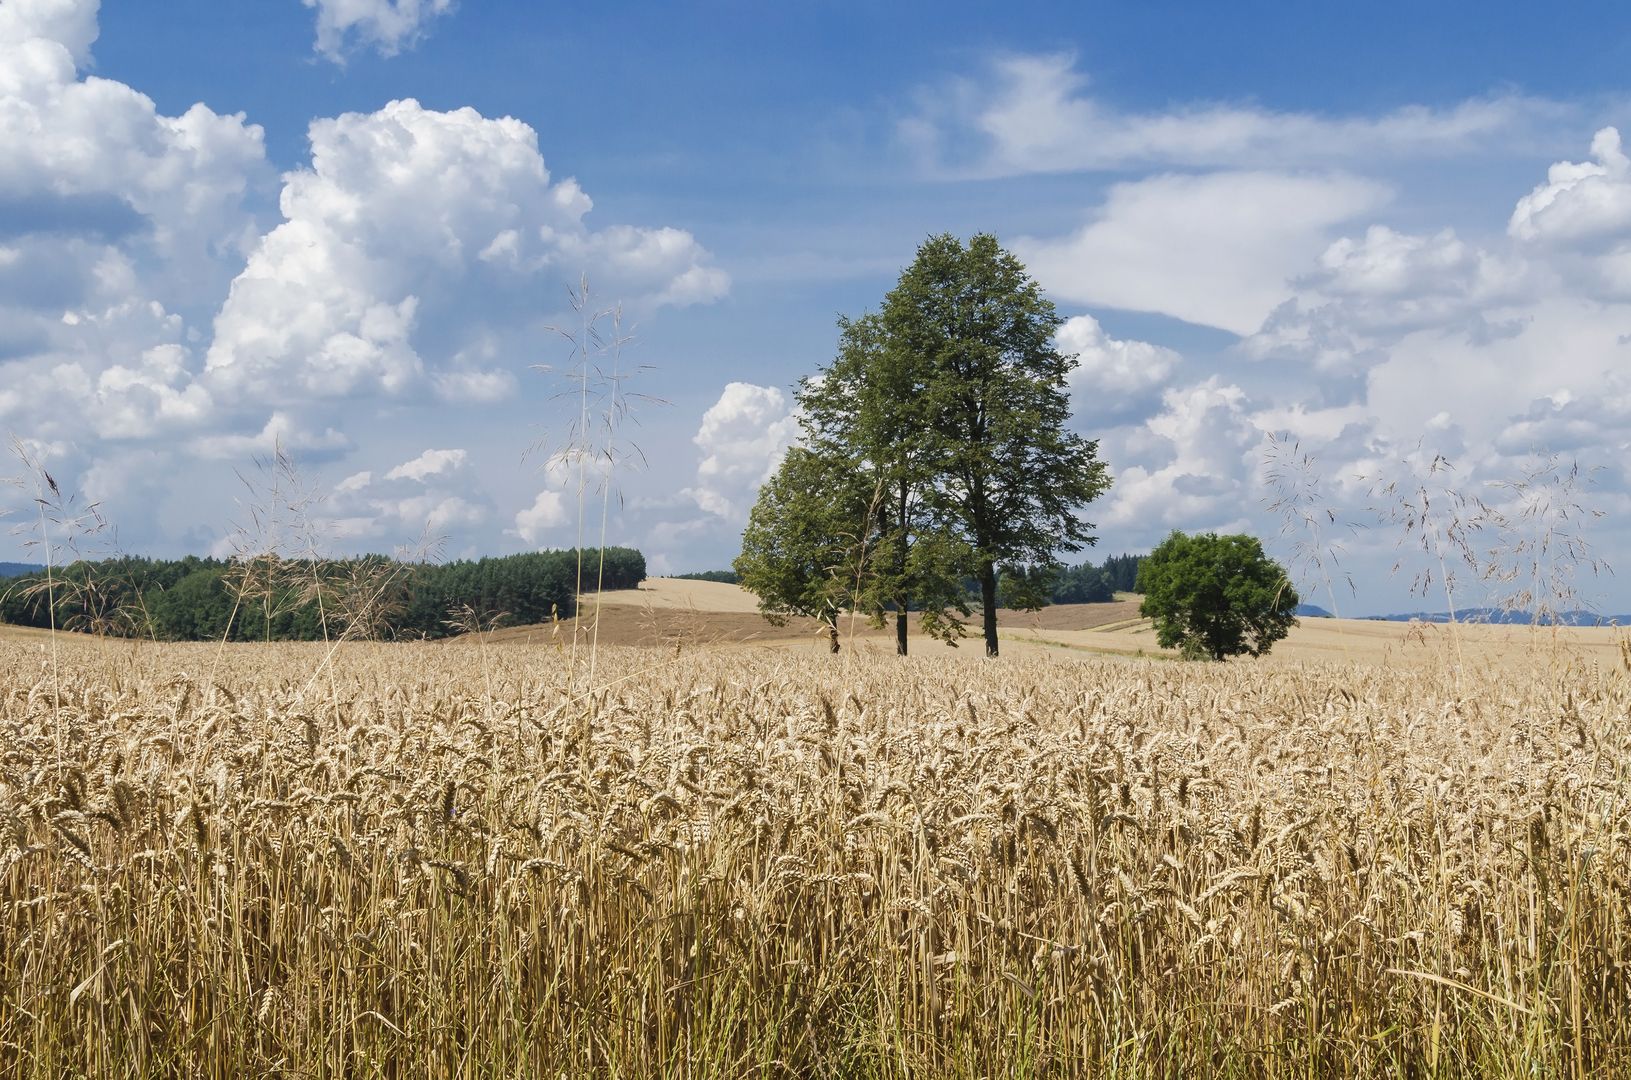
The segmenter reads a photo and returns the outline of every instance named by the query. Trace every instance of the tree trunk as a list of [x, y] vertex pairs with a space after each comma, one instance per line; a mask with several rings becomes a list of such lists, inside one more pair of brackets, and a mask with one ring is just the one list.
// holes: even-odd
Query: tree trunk
[[999, 655], [999, 649], [997, 633], [997, 583], [995, 565], [989, 561], [982, 561], [979, 576], [982, 598], [984, 636], [987, 657], [994, 658]]
[[[908, 487], [903, 481], [899, 490], [897, 530], [896, 565], [897, 582], [902, 581], [905, 575], [908, 547], [907, 525], [908, 521]], [[897, 598], [897, 612], [896, 633], [897, 655], [908, 656], [908, 598], [903, 594]]]

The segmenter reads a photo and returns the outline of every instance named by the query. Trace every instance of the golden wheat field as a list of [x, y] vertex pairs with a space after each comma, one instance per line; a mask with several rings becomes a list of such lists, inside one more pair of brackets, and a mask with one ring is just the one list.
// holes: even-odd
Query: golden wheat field
[[595, 657], [537, 644], [165, 646], [62, 640], [56, 662], [44, 636], [0, 641], [0, 1069], [7, 1077], [1529, 1077], [1625, 1075], [1631, 1063], [1631, 676], [1624, 663], [1536, 649], [1480, 665], [1269, 662], [1211, 665], [1037, 652], [991, 662], [945, 650], [914, 658], [746, 647], [723, 650], [601, 647]]

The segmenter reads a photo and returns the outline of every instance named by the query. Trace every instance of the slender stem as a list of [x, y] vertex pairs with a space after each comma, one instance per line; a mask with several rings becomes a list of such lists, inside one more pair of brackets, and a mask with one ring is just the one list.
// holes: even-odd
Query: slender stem
[[49, 531], [48, 518], [43, 492], [39, 491], [36, 480], [37, 502], [40, 518], [40, 533], [46, 561], [46, 577], [52, 665], [53, 689], [53, 722], [60, 734], [60, 669], [55, 611], [54, 553]]

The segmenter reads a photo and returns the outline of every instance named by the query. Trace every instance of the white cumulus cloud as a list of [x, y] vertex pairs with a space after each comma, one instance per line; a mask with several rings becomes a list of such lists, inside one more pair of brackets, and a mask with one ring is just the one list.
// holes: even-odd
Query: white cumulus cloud
[[786, 395], [777, 388], [733, 381], [726, 386], [717, 401], [705, 412], [693, 441], [702, 453], [695, 485], [685, 491], [703, 511], [721, 518], [734, 519], [745, 515], [759, 488], [775, 472], [788, 447], [795, 443], [800, 427]]
[[200, 457], [241, 461], [257, 456], [265, 456], [281, 450], [307, 461], [336, 457], [352, 448], [352, 441], [343, 433], [330, 426], [317, 432], [286, 411], [274, 411], [259, 432], [254, 434], [218, 434], [195, 438], [190, 444], [193, 453]]
[[1591, 143], [1592, 161], [1578, 163], [1563, 161], [1550, 166], [1546, 180], [1518, 201], [1508, 222], [1508, 232], [1517, 239], [1565, 242], [1596, 241], [1621, 235], [1631, 226], [1631, 161], [1624, 152], [1618, 130], [1610, 126], [1597, 131]]
[[1079, 418], [1120, 414], [1153, 400], [1159, 388], [1166, 384], [1182, 359], [1175, 350], [1141, 341], [1115, 339], [1106, 334], [1097, 320], [1089, 314], [1066, 319], [1056, 332], [1056, 345], [1064, 353], [1077, 355], [1077, 366], [1069, 376], [1074, 411]]
[[9, 0], [0, 10], [0, 203], [27, 210], [38, 224], [57, 231], [73, 231], [77, 226], [95, 234], [121, 236], [167, 259], [189, 264], [213, 258], [220, 248], [237, 242], [249, 221], [242, 204], [248, 185], [259, 176], [265, 165], [262, 130], [239, 115], [220, 115], [201, 103], [174, 117], [159, 114], [151, 98], [120, 82], [79, 75], [97, 33], [97, 0]]
[[468, 453], [462, 449], [427, 449], [417, 457], [391, 469], [386, 474], [387, 480], [408, 479], [422, 482], [432, 477], [447, 477], [463, 468], [468, 460]]
[[0, 10], [0, 47], [17, 49], [33, 56], [35, 64], [20, 63], [12, 71], [12, 76], [20, 79], [32, 68], [49, 67], [63, 60], [77, 66], [88, 61], [90, 48], [98, 35], [97, 16], [99, 0], [9, 0]]
[[1128, 112], [1093, 96], [1071, 53], [1003, 55], [991, 62], [983, 76], [931, 89], [920, 96], [920, 108], [902, 124], [901, 137], [926, 157], [931, 167], [962, 175], [995, 176], [1151, 167], [1279, 167], [1374, 161], [1377, 157], [1442, 154], [1474, 149], [1535, 125], [1559, 110], [1547, 103], [1511, 95], [1464, 101], [1446, 108], [1410, 106], [1375, 117], [1332, 117], [1236, 104], [1197, 102], [1149, 112]]
[[1244, 335], [1257, 330], [1267, 315], [1292, 292], [1288, 282], [1328, 245], [1332, 228], [1381, 206], [1388, 192], [1375, 182], [1345, 175], [1298, 175], [1260, 172], [1229, 172], [1198, 176], [1167, 175], [1115, 185], [1090, 224], [1064, 237], [1020, 239], [1013, 247], [1035, 276], [1052, 295], [1086, 305], [1154, 312]]
[[1515, 332], [1513, 306], [1533, 298], [1547, 276], [1524, 258], [1466, 243], [1450, 228], [1430, 234], [1411, 234], [1374, 224], [1359, 238], [1345, 237], [1331, 244], [1309, 272], [1295, 279], [1296, 294], [1272, 313], [1260, 330], [1243, 343], [1244, 354], [1256, 358], [1294, 359], [1324, 372], [1355, 372], [1384, 359], [1387, 348], [1413, 331], [1444, 330], [1484, 341]]
[[394, 546], [428, 537], [441, 537], [478, 528], [491, 521], [493, 507], [489, 496], [480, 486], [466, 450], [430, 448], [380, 474], [371, 469], [353, 473], [335, 485], [322, 506], [321, 518], [331, 533], [354, 546], [370, 543], [380, 546]]
[[547, 490], [538, 493], [533, 503], [514, 515], [514, 533], [530, 546], [544, 546], [550, 539], [554, 531], [571, 520], [571, 514], [564, 495], [559, 491]]
[[427, 385], [447, 399], [489, 400], [510, 385], [491, 369], [470, 369], [470, 355], [498, 356], [530, 350], [541, 289], [588, 273], [598, 295], [620, 297], [636, 307], [708, 302], [724, 294], [729, 282], [689, 232], [617, 226], [596, 232], [584, 220], [593, 204], [573, 179], [552, 181], [530, 126], [512, 118], [490, 119], [469, 108], [440, 113], [404, 99], [371, 114], [353, 113], [311, 124], [312, 164], [286, 176], [280, 205], [286, 221], [261, 239], [217, 317], [207, 361], [209, 376], [231, 396], [281, 399], [410, 394]]
[[356, 48], [371, 47], [384, 56], [392, 56], [419, 41], [432, 19], [452, 11], [455, 0], [301, 0], [307, 8], [315, 8], [317, 13], [316, 51], [332, 61], [343, 62], [346, 53]]
[[1251, 504], [1247, 490], [1250, 450], [1261, 440], [1261, 432], [1251, 420], [1248, 397], [1243, 389], [1214, 375], [1203, 382], [1166, 391], [1161, 409], [1144, 424], [1148, 450], [1146, 461], [1117, 471], [1104, 523], [1109, 527], [1146, 529], [1151, 535], [1174, 527], [1188, 530], [1228, 527], [1240, 521], [1243, 509]]
[[246, 198], [268, 176], [261, 129], [238, 115], [222, 115], [199, 103], [177, 116], [163, 115], [150, 98], [122, 82], [83, 74], [98, 34], [97, 0], [8, 0], [0, 6], [0, 356], [5, 356], [7, 390], [0, 393], [0, 422], [42, 437], [67, 432], [126, 443], [187, 436], [217, 421], [217, 400], [197, 381], [198, 365], [182, 315], [229, 280], [254, 229]]

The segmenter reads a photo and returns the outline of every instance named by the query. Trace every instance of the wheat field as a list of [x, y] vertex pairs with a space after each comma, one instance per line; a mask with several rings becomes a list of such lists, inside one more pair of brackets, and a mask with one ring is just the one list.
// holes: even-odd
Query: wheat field
[[0, 641], [0, 1072], [9, 1077], [1486, 1077], [1621, 1076], [1631, 1067], [1631, 677], [1623, 664], [1548, 655], [1464, 669], [1294, 662], [1212, 665], [1098, 657], [830, 656], [786, 650], [599, 650], [593, 685], [567, 648], [492, 644], [214, 647], [62, 641], [56, 662], [39, 639]]

